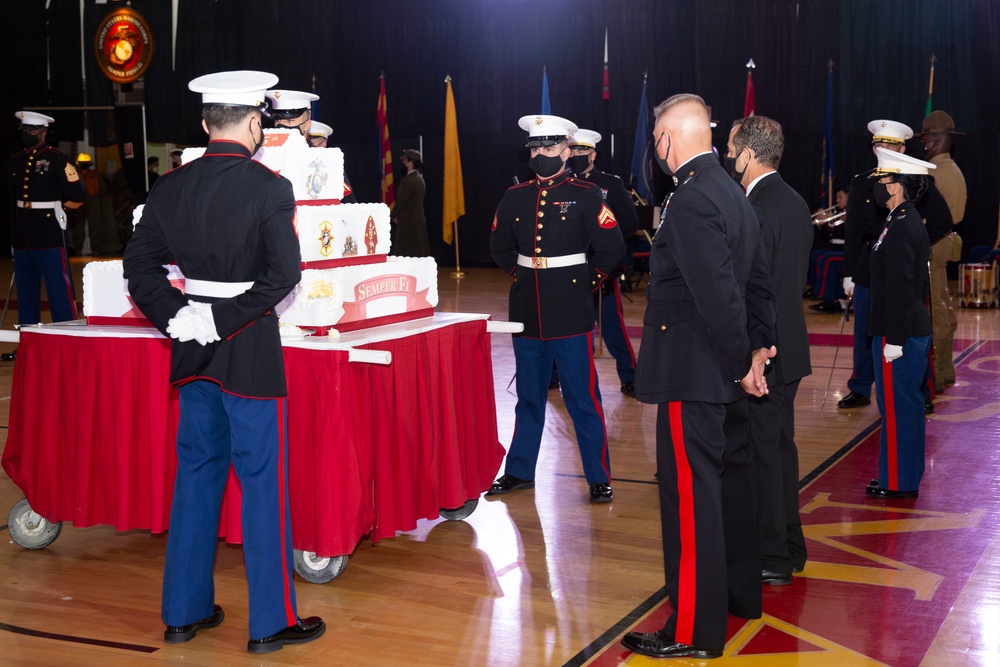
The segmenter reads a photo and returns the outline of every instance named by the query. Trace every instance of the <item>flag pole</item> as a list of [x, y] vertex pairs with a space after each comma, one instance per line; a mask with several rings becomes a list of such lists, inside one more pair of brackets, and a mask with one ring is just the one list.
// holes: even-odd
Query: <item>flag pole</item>
[[[828, 204], [827, 208], [832, 208], [834, 199], [834, 189], [832, 179], [832, 170], [829, 169], [829, 158], [824, 168], [827, 172], [827, 190]], [[828, 72], [832, 77], [832, 73], [834, 66], [834, 62], [831, 56], [828, 62]], [[832, 146], [826, 146], [827, 151], [832, 151]]]
[[450, 273], [450, 278], [460, 279], [465, 277], [465, 273], [461, 270], [459, 254], [458, 223], [457, 225], [457, 219], [452, 223], [453, 229], [453, 234], [455, 254], [456, 269]]

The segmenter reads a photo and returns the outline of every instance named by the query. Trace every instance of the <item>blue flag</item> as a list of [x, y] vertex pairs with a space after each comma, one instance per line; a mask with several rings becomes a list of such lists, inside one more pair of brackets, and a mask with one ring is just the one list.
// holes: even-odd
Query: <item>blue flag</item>
[[633, 149], [633, 156], [631, 166], [631, 176], [636, 193], [647, 203], [652, 199], [652, 144], [649, 123], [651, 114], [647, 97], [646, 76], [644, 72], [644, 78], [638, 115], [638, 119]]
[[546, 70], [543, 66], [542, 94], [541, 97], [541, 115], [551, 115], [551, 108], [549, 96], [549, 89]]
[[[310, 107], [310, 120], [316, 121], [320, 121], [320, 100], [318, 99], [311, 102]], [[316, 88], [316, 77], [313, 73], [312, 80], [312, 93], [318, 95]]]
[[832, 205], [834, 189], [834, 170], [833, 131], [833, 112], [834, 108], [832, 62], [828, 72], [826, 97], [825, 120], [823, 143], [823, 155], [821, 181], [821, 206], [826, 207]]

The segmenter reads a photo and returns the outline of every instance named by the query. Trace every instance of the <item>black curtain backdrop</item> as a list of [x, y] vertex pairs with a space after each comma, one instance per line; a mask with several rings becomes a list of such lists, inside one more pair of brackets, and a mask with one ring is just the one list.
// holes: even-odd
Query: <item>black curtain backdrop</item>
[[[969, 200], [963, 234], [967, 246], [992, 242], [996, 236], [1000, 175], [996, 157], [1000, 151], [1000, 4], [994, 0], [845, 0], [813, 1], [767, 0], [682, 2], [675, 0], [381, 0], [372, 3], [323, 0], [180, 0], [176, 55], [171, 52], [171, 0], [132, 0], [132, 6], [152, 24], [156, 54], [144, 80], [148, 141], [203, 146], [199, 100], [186, 86], [197, 75], [228, 69], [260, 69], [277, 73], [282, 88], [311, 90], [313, 77], [322, 100], [319, 119], [335, 128], [331, 141], [345, 152], [345, 168], [362, 201], [378, 200], [375, 118], [380, 72], [385, 74], [390, 135], [395, 156], [423, 137], [427, 214], [433, 253], [441, 264], [454, 263], [454, 251], [440, 239], [445, 76], [452, 75], [468, 209], [459, 229], [462, 264], [489, 264], [489, 227], [497, 202], [515, 178], [530, 178], [518, 117], [540, 112], [542, 68], [548, 72], [552, 112], [601, 133], [598, 166], [628, 179], [643, 73], [647, 70], [650, 105], [682, 91], [703, 95], [719, 122], [714, 144], [723, 151], [730, 123], [743, 114], [747, 61], [753, 57], [757, 112], [782, 122], [787, 146], [779, 171], [812, 205], [819, 207], [819, 182], [828, 59], [834, 59], [835, 112], [834, 145], [838, 182], [873, 166], [866, 124], [874, 118], [892, 118], [919, 130], [926, 106], [930, 53], [936, 54], [934, 108], [947, 110], [966, 134], [957, 138], [953, 152], [969, 184]], [[16, 124], [11, 113], [22, 107], [81, 104], [112, 105], [112, 86], [98, 71], [92, 57], [93, 30], [113, 5], [85, 0], [83, 39], [87, 71], [86, 98], [80, 71], [80, 3], [74, 0], [25, 0], [7, 6], [0, 41], [5, 83], [0, 89], [4, 145], [10, 145]], [[56, 133], [63, 139], [80, 136], [81, 114], [56, 114]], [[609, 38], [610, 101], [600, 99], [605, 28]], [[111, 136], [107, 114], [89, 113], [95, 144]], [[915, 138], [906, 149], [921, 158], [923, 147]]]

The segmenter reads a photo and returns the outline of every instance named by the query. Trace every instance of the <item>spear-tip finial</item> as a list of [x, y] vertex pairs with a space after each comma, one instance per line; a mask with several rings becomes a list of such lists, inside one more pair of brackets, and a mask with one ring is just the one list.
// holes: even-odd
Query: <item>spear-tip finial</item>
[[450, 74], [446, 74], [446, 76], [444, 80], [445, 83], [450, 83], [452, 79], [450, 76]]
[[755, 68], [755, 64], [753, 59], [751, 58], [747, 63], [746, 65], [747, 69], [751, 69]]
[[828, 65], [828, 69], [831, 73], [834, 67], [834, 60], [830, 57], [827, 64]]

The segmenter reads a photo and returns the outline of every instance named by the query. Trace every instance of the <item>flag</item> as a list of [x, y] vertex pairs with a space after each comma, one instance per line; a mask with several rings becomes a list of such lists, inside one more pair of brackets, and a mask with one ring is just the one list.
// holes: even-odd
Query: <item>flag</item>
[[610, 99], [609, 86], [608, 50], [608, 31], [606, 27], [605, 36], [603, 69], [602, 100], [606, 101]]
[[833, 63], [832, 58], [828, 64], [824, 134], [822, 145], [822, 152], [821, 197], [822, 207], [832, 206], [834, 190], [834, 167], [833, 136], [833, 109], [834, 105], [833, 96]]
[[755, 115], [755, 100], [754, 87], [752, 77], [752, 69], [756, 67], [752, 59], [747, 64], [748, 76], [747, 74], [746, 93], [744, 111], [744, 117], [749, 117]]
[[451, 244], [453, 240], [453, 223], [465, 214], [464, 189], [461, 162], [458, 139], [457, 116], [450, 75], [446, 79], [446, 99], [443, 161], [444, 165], [443, 216], [443, 238], [446, 243]]
[[551, 115], [551, 109], [549, 97], [549, 89], [546, 70], [543, 65], [542, 95], [541, 100], [541, 115]]
[[[320, 121], [320, 101], [317, 96], [317, 99], [311, 102], [310, 120], [315, 121]], [[311, 93], [318, 96], [316, 88], [316, 76], [314, 72], [312, 76], [312, 86]]]
[[387, 105], [384, 75], [380, 73], [380, 90], [377, 109], [377, 125], [378, 137], [377, 144], [379, 148], [378, 169], [378, 176], [381, 188], [381, 201], [391, 208], [394, 204], [393, 161], [390, 144], [389, 131], [387, 120]]
[[633, 149], [633, 156], [631, 166], [631, 177], [636, 192], [644, 201], [649, 202], [652, 198], [652, 177], [651, 160], [652, 146], [649, 123], [651, 113], [648, 102], [647, 93], [646, 73], [644, 73], [643, 83], [638, 115], [637, 125]]
[[928, 95], [925, 110], [925, 117], [931, 113], [933, 109], [932, 102], [934, 79], [934, 72], [936, 57], [933, 53], [930, 59], [931, 65], [930, 64], [929, 84]]

